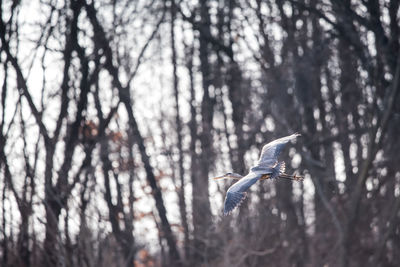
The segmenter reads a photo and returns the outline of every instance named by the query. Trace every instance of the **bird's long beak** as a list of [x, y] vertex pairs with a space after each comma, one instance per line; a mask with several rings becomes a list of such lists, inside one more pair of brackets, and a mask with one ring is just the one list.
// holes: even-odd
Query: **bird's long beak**
[[212, 179], [216, 180], [228, 178], [226, 175], [221, 176], [215, 177]]

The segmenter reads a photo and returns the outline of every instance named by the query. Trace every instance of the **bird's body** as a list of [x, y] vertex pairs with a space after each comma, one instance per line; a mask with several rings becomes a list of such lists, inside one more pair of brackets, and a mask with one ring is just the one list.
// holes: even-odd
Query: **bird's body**
[[224, 214], [226, 215], [231, 213], [235, 208], [239, 206], [246, 196], [246, 191], [255, 183], [259, 180], [272, 179], [279, 177], [298, 181], [302, 180], [302, 177], [294, 175], [289, 175], [285, 174], [285, 162], [278, 162], [278, 156], [286, 144], [291, 140], [295, 139], [300, 134], [292, 134], [292, 135], [280, 138], [267, 144], [263, 147], [258, 161], [255, 166], [252, 167], [247, 175], [243, 177], [241, 175], [233, 173], [228, 173], [222, 176], [216, 178], [216, 179], [229, 178], [240, 179], [228, 189], [225, 199], [224, 208]]

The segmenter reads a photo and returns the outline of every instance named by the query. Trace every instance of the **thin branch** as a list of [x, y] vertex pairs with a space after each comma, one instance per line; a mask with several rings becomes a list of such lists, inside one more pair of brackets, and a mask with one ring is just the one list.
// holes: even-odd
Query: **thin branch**
[[131, 81], [133, 80], [136, 75], [139, 68], [142, 62], [142, 59], [146, 51], [152, 40], [153, 40], [159, 29], [161, 24], [163, 23], [165, 18], [166, 11], [164, 8], [164, 10], [161, 17], [155, 27], [152, 33], [141, 50], [138, 56], [137, 61], [135, 67], [131, 73], [130, 73], [126, 88], [130, 88]]

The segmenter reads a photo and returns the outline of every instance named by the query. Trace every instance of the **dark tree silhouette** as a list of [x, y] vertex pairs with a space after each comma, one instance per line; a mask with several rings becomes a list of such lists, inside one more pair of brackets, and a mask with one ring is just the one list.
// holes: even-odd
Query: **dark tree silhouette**
[[[0, 200], [0, 254], [2, 266], [328, 266], [398, 266], [400, 262], [400, 170], [398, 164], [400, 121], [400, 33], [399, 0], [334, 1], [303, 0], [143, 1], [68, 0], [64, 1], [45, 0], [36, 2], [22, 1], [0, 1]], [[231, 181], [214, 181], [209, 178], [228, 171], [245, 174], [257, 158], [262, 145], [274, 139], [296, 132], [303, 135], [281, 155], [287, 162], [287, 172], [297, 168], [305, 178], [303, 183], [265, 180], [253, 186], [251, 197], [231, 216], [222, 216], [223, 199]]]

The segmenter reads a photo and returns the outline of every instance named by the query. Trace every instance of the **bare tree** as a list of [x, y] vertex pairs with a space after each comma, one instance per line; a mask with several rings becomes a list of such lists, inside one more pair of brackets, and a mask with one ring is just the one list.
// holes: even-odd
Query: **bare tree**
[[[400, 200], [399, 195], [400, 172], [396, 159], [400, 145], [397, 141], [400, 130], [399, 79], [400, 75], [399, 36], [399, 0], [338, 1], [286, 0], [165, 1], [46, 0], [37, 2], [12, 1], [0, 2], [0, 76], [1, 80], [0, 121], [0, 192], [1, 198], [0, 257], [3, 266], [184, 266], [188, 265], [203, 266], [395, 266], [399, 265]], [[226, 190], [234, 181], [214, 181], [209, 178], [227, 170], [245, 174], [258, 156], [259, 150], [266, 142], [294, 132], [302, 133], [302, 137], [282, 154], [289, 173], [295, 169], [306, 177], [302, 184], [265, 180], [251, 188], [249, 197], [232, 216], [221, 215]]]

